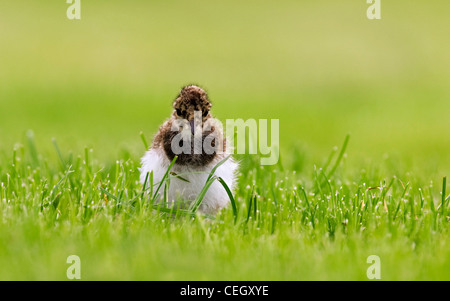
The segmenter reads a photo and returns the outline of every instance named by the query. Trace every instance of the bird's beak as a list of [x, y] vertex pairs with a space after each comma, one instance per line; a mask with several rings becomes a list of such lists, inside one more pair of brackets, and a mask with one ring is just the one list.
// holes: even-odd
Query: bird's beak
[[190, 122], [191, 132], [193, 136], [195, 132], [194, 120], [193, 118]]

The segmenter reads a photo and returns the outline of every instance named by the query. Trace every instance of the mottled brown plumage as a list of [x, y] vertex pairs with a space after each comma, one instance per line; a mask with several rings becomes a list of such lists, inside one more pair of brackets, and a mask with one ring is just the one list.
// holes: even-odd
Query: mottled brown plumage
[[[213, 119], [210, 110], [212, 106], [207, 94], [202, 88], [194, 85], [190, 85], [183, 88], [173, 103], [174, 110], [170, 119], [163, 124], [155, 136], [152, 144], [152, 148], [162, 148], [169, 160], [173, 160], [175, 155], [172, 149], [172, 139], [182, 131], [183, 126], [179, 127], [178, 130], [174, 131], [174, 123], [179, 125], [181, 120], [186, 120], [185, 126], [192, 127], [192, 136], [190, 148], [191, 152], [188, 154], [177, 154], [178, 158], [176, 162], [177, 165], [185, 165], [193, 167], [199, 167], [204, 166], [216, 160], [220, 160], [224, 157], [223, 154], [226, 150], [226, 140], [216, 120]], [[195, 121], [195, 130], [199, 131], [201, 127], [201, 141], [196, 141], [202, 144], [206, 141], [210, 145], [217, 151], [209, 154], [202, 147], [200, 147], [201, 153], [197, 154], [194, 153], [194, 145], [195, 141], [194, 136], [194, 119]], [[195, 111], [201, 112], [201, 118], [195, 118]], [[222, 141], [222, 147], [220, 145], [216, 146], [215, 140]], [[218, 146], [222, 148], [222, 152], [218, 152]], [[208, 124], [208, 129], [203, 127]], [[197, 132], [196, 137], [200, 134]]]
[[173, 116], [176, 118], [182, 118], [188, 120], [192, 120], [194, 117], [194, 111], [201, 111], [202, 113], [203, 121], [212, 116], [209, 113], [212, 106], [210, 102], [206, 92], [201, 88], [194, 85], [190, 85], [183, 88], [175, 100], [173, 104], [174, 109]]

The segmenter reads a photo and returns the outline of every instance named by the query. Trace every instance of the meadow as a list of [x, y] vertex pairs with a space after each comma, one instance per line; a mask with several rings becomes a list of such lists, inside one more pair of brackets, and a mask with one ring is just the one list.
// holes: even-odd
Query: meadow
[[[81, 280], [367, 280], [368, 255], [380, 256], [382, 280], [450, 280], [450, 137], [450, 47], [448, 1], [441, 0], [410, 5], [410, 1], [382, 2], [382, 20], [367, 20], [367, 1], [233, 1], [174, 1], [82, 2], [82, 20], [67, 20], [65, 1], [32, 1], [0, 3], [0, 280], [66, 280], [67, 256], [75, 254], [81, 258]], [[238, 190], [233, 193], [237, 212], [230, 206], [213, 218], [156, 211], [138, 183], [140, 158], [146, 150], [140, 132], [148, 144], [161, 123], [171, 115], [171, 103], [183, 85], [197, 83], [208, 91], [213, 104], [212, 113], [219, 119], [280, 119], [280, 162], [272, 166], [261, 166], [257, 155], [236, 156], [241, 162]]]

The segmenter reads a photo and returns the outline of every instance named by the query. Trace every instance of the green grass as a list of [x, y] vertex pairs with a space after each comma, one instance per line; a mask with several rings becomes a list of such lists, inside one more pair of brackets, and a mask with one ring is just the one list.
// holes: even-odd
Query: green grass
[[66, 258], [73, 253], [81, 257], [83, 280], [115, 279], [190, 280], [365, 280], [367, 267], [366, 258], [370, 255], [381, 256], [383, 280], [449, 279], [449, 199], [438, 193], [445, 192], [445, 186], [433, 187], [417, 179], [399, 176], [388, 179], [376, 173], [362, 173], [355, 177], [342, 172], [344, 148], [328, 170], [317, 167], [309, 171], [310, 175], [298, 174], [283, 166], [261, 167], [255, 157], [243, 157], [243, 169], [239, 188], [235, 196], [237, 203], [236, 209], [231, 206], [215, 217], [206, 217], [199, 214], [183, 214], [186, 210], [166, 209], [154, 206], [149, 195], [142, 193], [136, 161], [120, 159], [113, 165], [102, 165], [86, 151], [84, 156], [70, 157], [63, 153], [59, 154], [61, 162], [50, 162], [35, 151], [34, 142], [29, 134], [28, 147], [19, 147], [1, 168], [1, 200], [2, 221], [0, 228], [2, 245], [0, 249], [1, 279], [65, 279]]
[[[380, 255], [383, 280], [450, 280], [449, 190], [446, 181], [450, 174], [450, 101], [450, 77], [448, 0], [412, 4], [406, 0], [382, 3], [382, 20], [370, 21], [365, 18], [366, 1], [302, 1], [286, 0], [279, 2], [243, 1], [135, 1], [125, 4], [121, 1], [83, 2], [82, 21], [68, 21], [64, 15], [68, 4], [51, 1], [19, 1], [0, 5], [0, 193], [0, 279], [66, 279], [67, 257], [73, 254], [81, 257], [82, 279], [219, 280], [366, 280], [367, 256]], [[257, 156], [242, 156], [239, 187], [231, 196], [236, 202], [213, 219], [189, 212], [172, 217], [162, 207], [157, 211], [139, 183], [139, 160], [160, 124], [171, 114], [171, 102], [181, 87], [192, 82], [205, 87], [211, 96], [214, 116], [220, 119], [280, 119], [280, 164], [261, 167]]]

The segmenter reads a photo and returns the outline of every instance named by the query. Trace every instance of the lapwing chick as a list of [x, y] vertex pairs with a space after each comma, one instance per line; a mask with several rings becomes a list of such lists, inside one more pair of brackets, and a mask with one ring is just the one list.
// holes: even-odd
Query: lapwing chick
[[[151, 147], [142, 158], [140, 181], [143, 185], [148, 173], [153, 172], [154, 190], [158, 187], [174, 157], [178, 157], [170, 172], [170, 178], [167, 196], [168, 201], [177, 204], [179, 200], [183, 207], [189, 206], [198, 196], [202, 190], [212, 169], [221, 161], [230, 155], [230, 151], [220, 123], [211, 116], [211, 103], [207, 94], [201, 87], [191, 85], [183, 88], [173, 103], [173, 111], [169, 119], [163, 123], [154, 137]], [[230, 201], [226, 191], [218, 181], [214, 181], [206, 193], [199, 208], [199, 212], [213, 215], [226, 206]], [[231, 190], [235, 189], [238, 164], [230, 157], [215, 170], [215, 176], [222, 178]], [[163, 199], [164, 185], [162, 185], [158, 202]]]

